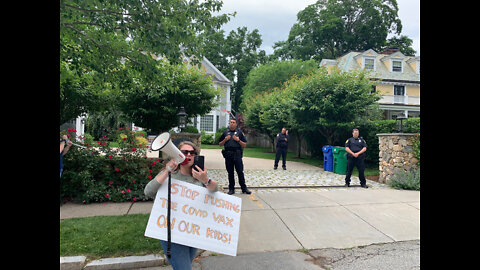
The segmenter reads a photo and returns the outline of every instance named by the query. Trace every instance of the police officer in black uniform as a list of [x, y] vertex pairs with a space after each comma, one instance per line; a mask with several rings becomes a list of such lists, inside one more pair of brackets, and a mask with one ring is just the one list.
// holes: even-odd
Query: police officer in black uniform
[[278, 166], [280, 155], [282, 156], [282, 167], [285, 171], [286, 169], [286, 158], [288, 147], [288, 142], [289, 138], [288, 131], [286, 128], [282, 128], [282, 129], [281, 133], [277, 134], [276, 156], [275, 159], [274, 166], [274, 170], [276, 170]]
[[230, 122], [229, 127], [221, 136], [219, 140], [219, 145], [226, 148], [221, 152], [225, 159], [225, 165], [228, 173], [229, 187], [228, 195], [234, 194], [235, 181], [234, 178], [234, 168], [235, 168], [242, 191], [242, 193], [251, 194], [246, 185], [243, 170], [243, 164], [242, 159], [243, 149], [246, 145], [247, 141], [243, 133], [237, 127], [237, 123], [235, 119], [231, 119]]
[[364, 174], [365, 164], [364, 164], [366, 153], [365, 153], [367, 149], [367, 145], [365, 141], [362, 137], [359, 137], [359, 133], [358, 129], [353, 129], [352, 135], [354, 136], [348, 139], [345, 144], [345, 149], [347, 153], [347, 170], [345, 180], [345, 186], [349, 187], [352, 173], [354, 166], [356, 166], [359, 172], [359, 176], [361, 187], [368, 188]]

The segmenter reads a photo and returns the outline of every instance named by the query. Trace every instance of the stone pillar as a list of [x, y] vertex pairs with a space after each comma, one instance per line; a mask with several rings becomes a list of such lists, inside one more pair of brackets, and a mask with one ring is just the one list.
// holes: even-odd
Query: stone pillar
[[415, 155], [413, 145], [414, 140], [418, 134], [410, 133], [383, 133], [381, 134], [376, 134], [379, 138], [379, 182], [384, 183], [388, 183], [393, 175], [398, 171], [410, 171], [417, 168], [417, 164], [418, 160]]

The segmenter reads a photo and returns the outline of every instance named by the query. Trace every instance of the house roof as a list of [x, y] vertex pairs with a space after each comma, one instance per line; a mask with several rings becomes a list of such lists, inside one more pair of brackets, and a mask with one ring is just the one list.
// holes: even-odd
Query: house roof
[[[342, 71], [359, 70], [363, 67], [356, 61], [360, 58], [365, 57], [375, 57], [375, 71], [372, 71], [371, 76], [373, 78], [394, 81], [399, 81], [420, 82], [420, 74], [417, 74], [411, 66], [412, 63], [416, 61], [420, 62], [420, 56], [406, 56], [399, 52], [383, 54], [385, 53], [378, 53], [371, 49], [364, 52], [356, 52], [352, 51], [334, 60], [330, 59], [322, 59], [321, 65], [333, 65]], [[389, 59], [403, 62], [403, 72], [391, 72], [386, 63]]]
[[204, 57], [202, 61], [201, 62], [202, 69], [208, 74], [214, 75], [213, 76], [213, 80], [221, 84], [225, 84], [232, 85], [234, 84], [222, 73], [206, 58]]

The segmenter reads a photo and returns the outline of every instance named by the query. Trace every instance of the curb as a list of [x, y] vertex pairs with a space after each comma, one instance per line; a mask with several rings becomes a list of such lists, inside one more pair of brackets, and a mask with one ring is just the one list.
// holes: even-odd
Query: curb
[[152, 255], [140, 256], [133, 256], [113, 258], [105, 258], [97, 260], [92, 261], [85, 265], [86, 260], [86, 256], [60, 257], [60, 270], [111, 270], [124, 269], [143, 268], [168, 265], [168, 262], [164, 255], [150, 254]]

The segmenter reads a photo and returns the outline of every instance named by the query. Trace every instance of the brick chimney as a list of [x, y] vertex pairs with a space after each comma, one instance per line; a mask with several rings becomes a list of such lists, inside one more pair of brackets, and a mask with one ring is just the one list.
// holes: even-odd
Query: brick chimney
[[400, 51], [400, 49], [395, 47], [388, 47], [380, 54], [387, 54], [389, 55], [394, 53]]

